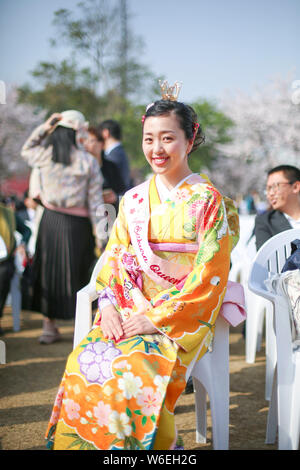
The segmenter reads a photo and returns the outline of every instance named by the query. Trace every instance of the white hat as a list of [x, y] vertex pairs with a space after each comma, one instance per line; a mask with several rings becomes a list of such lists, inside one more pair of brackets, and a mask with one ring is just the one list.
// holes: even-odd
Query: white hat
[[88, 127], [88, 122], [85, 121], [85, 117], [84, 116], [81, 112], [74, 110], [68, 110], [61, 113], [61, 120], [58, 121], [57, 126], [61, 126], [74, 129], [75, 130], [77, 130]]

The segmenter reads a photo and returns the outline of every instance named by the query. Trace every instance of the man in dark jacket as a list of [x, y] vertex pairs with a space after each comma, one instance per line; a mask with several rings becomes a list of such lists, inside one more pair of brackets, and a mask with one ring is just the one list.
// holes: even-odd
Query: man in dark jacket
[[294, 228], [300, 227], [300, 169], [289, 165], [281, 165], [274, 168], [268, 172], [266, 191], [266, 196], [271, 207], [266, 213], [256, 216], [254, 229], [256, 238], [256, 246], [257, 250], [269, 239], [280, 232]]
[[126, 190], [126, 185], [122, 177], [120, 169], [116, 163], [107, 159], [104, 152], [104, 142], [100, 130], [94, 127], [89, 127], [87, 137], [83, 142], [85, 149], [95, 157], [98, 161], [103, 179], [103, 198], [105, 203], [116, 205], [117, 210], [119, 196], [123, 195]]
[[118, 167], [125, 185], [125, 192], [132, 187], [131, 180], [129, 162], [127, 155], [122, 145], [121, 140], [121, 128], [118, 122], [113, 120], [106, 120], [101, 123], [98, 128], [104, 141], [104, 150], [105, 158], [110, 161], [115, 163]]

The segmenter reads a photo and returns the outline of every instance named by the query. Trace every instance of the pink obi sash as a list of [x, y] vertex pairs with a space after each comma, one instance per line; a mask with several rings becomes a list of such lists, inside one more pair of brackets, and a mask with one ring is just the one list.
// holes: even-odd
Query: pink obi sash
[[197, 253], [198, 249], [198, 244], [196, 243], [153, 243], [149, 242], [149, 245], [152, 250], [157, 251], [177, 252], [184, 253]]
[[82, 207], [74, 207], [66, 208], [58, 207], [45, 201], [46, 200], [42, 200], [43, 206], [50, 210], [51, 210], [70, 215], [72, 215], [80, 217], [89, 217], [89, 213], [87, 209]]
[[[149, 200], [149, 190], [150, 182], [149, 180], [126, 192], [124, 199], [124, 208], [128, 225], [132, 245], [142, 270], [154, 281], [166, 289], [175, 286], [180, 290], [183, 286], [187, 277], [192, 270], [192, 266], [181, 265], [168, 261], [157, 256], [152, 250], [159, 251], [197, 253], [198, 249], [198, 243], [149, 243], [148, 238], [148, 229], [150, 217]], [[227, 287], [220, 313], [227, 322], [233, 326], [240, 324], [246, 317], [244, 291], [241, 285], [232, 281], [228, 281]], [[198, 178], [202, 181], [202, 177]]]

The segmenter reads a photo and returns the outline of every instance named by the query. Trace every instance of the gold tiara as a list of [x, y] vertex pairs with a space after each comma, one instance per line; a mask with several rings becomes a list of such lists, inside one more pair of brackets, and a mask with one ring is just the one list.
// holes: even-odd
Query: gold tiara
[[169, 86], [167, 79], [163, 81], [159, 80], [159, 84], [161, 89], [161, 93], [162, 99], [163, 100], [177, 101], [178, 96], [182, 86], [181, 82], [176, 81], [173, 86]]

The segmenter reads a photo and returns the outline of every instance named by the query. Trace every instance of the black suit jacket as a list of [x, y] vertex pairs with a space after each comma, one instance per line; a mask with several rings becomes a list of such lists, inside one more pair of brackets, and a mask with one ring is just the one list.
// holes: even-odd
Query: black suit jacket
[[101, 156], [102, 160], [101, 171], [104, 179], [103, 184], [103, 189], [112, 189], [117, 195], [124, 194], [127, 188], [123, 180], [117, 164], [109, 160], [105, 156], [103, 151]]
[[257, 250], [269, 239], [275, 235], [283, 231], [288, 230], [292, 228], [290, 224], [284, 215], [279, 211], [275, 210], [271, 210], [264, 213], [256, 216], [255, 223], [254, 231], [256, 238], [256, 246]]
[[107, 160], [112, 162], [116, 164], [117, 165], [121, 175], [124, 185], [125, 183], [126, 190], [130, 189], [131, 187], [131, 178], [130, 174], [129, 161], [126, 153], [122, 145], [120, 144], [114, 148], [107, 154], [105, 156]]

